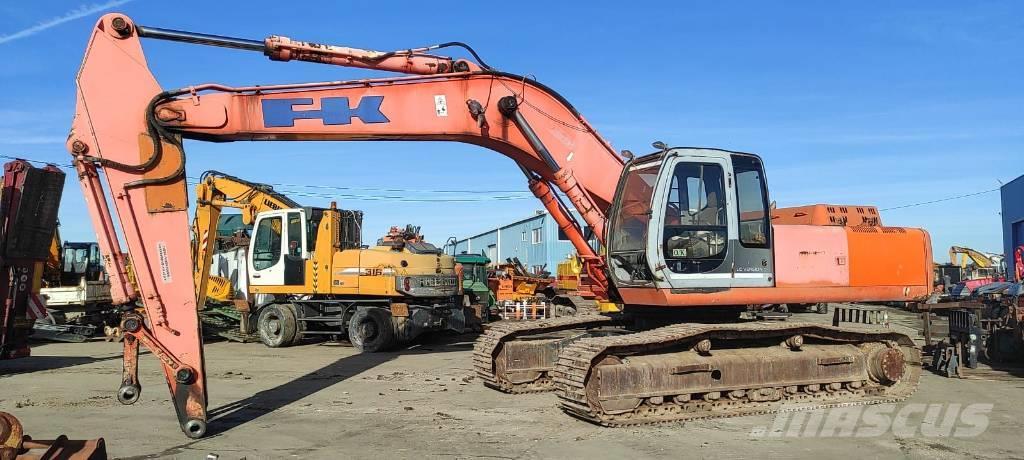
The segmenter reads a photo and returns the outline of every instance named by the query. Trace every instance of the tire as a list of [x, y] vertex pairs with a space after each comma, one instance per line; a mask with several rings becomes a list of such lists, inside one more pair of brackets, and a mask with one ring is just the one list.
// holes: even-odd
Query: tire
[[302, 332], [305, 328], [304, 329], [305, 324], [301, 322], [296, 321], [297, 328], [293, 338], [291, 341], [289, 346], [297, 346], [301, 344], [304, 336], [303, 336]]
[[296, 314], [296, 327], [294, 336], [290, 344], [292, 346], [297, 346], [301, 344], [304, 337], [303, 332], [308, 328], [308, 324], [303, 321], [299, 321], [298, 318], [310, 316], [316, 316], [316, 312], [310, 312], [307, 307], [301, 304], [290, 304]]
[[353, 346], [361, 352], [372, 353], [386, 350], [393, 347], [397, 342], [390, 312], [381, 308], [363, 308], [357, 310], [350, 320], [348, 327], [348, 337]]
[[294, 307], [290, 304], [272, 304], [263, 308], [259, 315], [257, 326], [260, 338], [263, 344], [271, 348], [275, 348], [291, 346], [294, 342], [297, 334], [297, 322]]
[[818, 303], [815, 308], [816, 313], [821, 314], [827, 314], [829, 310], [829, 307], [827, 303]]

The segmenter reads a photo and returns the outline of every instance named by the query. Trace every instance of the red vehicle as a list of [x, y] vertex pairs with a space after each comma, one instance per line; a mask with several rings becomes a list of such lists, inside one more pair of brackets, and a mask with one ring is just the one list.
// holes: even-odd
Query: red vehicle
[[0, 282], [0, 297], [4, 301], [0, 314], [0, 359], [24, 357], [30, 354], [27, 341], [34, 321], [47, 316], [45, 301], [39, 295], [43, 271], [43, 265], [49, 256], [51, 243], [57, 227], [57, 216], [65, 175], [61, 170], [51, 165], [38, 169], [22, 159], [4, 164], [3, 188], [0, 194], [0, 271], [4, 279]]

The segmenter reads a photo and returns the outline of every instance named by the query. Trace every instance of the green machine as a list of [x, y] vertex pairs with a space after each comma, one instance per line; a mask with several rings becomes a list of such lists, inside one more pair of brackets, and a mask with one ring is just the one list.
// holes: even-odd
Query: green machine
[[455, 262], [462, 265], [463, 269], [463, 276], [462, 285], [464, 293], [471, 295], [471, 302], [480, 304], [489, 310], [495, 305], [495, 299], [488, 286], [487, 269], [487, 265], [491, 262], [489, 258], [479, 254], [472, 254], [463, 253], [454, 256]]

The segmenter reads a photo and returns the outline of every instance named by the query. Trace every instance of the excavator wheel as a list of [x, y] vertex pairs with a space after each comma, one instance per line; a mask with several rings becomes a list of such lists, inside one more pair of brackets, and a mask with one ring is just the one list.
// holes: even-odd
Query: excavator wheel
[[272, 304], [263, 308], [258, 317], [257, 326], [260, 338], [263, 344], [269, 347], [274, 348], [285, 347], [293, 345], [297, 334], [297, 321], [294, 306], [290, 304]]
[[356, 311], [349, 322], [348, 331], [348, 337], [353, 346], [361, 352], [366, 352], [370, 353], [388, 350], [396, 344], [397, 340], [390, 312], [381, 308], [363, 308]]

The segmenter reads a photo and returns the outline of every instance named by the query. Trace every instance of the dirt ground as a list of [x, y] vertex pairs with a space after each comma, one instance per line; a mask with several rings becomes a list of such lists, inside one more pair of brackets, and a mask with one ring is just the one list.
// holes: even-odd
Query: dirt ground
[[203, 458], [213, 453], [221, 459], [258, 458], [671, 458], [688, 457], [833, 458], [854, 456], [864, 458], [1024, 458], [1023, 377], [962, 380], [944, 378], [925, 372], [919, 390], [906, 403], [994, 403], [987, 430], [974, 438], [899, 436], [889, 431], [877, 437], [767, 437], [751, 435], [774, 422], [770, 415], [631, 428], [602, 428], [571, 418], [558, 411], [553, 394], [508, 396], [483, 387], [471, 371], [470, 358], [473, 336], [430, 341], [395, 353], [356, 354], [353, 349], [335, 344], [314, 344], [274, 350], [259, 344], [213, 343], [206, 346], [211, 434], [200, 440], [188, 440], [179, 430], [155, 358], [145, 355], [141, 360], [142, 399], [133, 406], [122, 406], [115, 399], [121, 368], [119, 344], [98, 341], [82, 344], [38, 343], [31, 358], [0, 362], [0, 409], [17, 415], [30, 435], [43, 440], [63, 433], [72, 438], [105, 437], [110, 455], [125, 458]]

